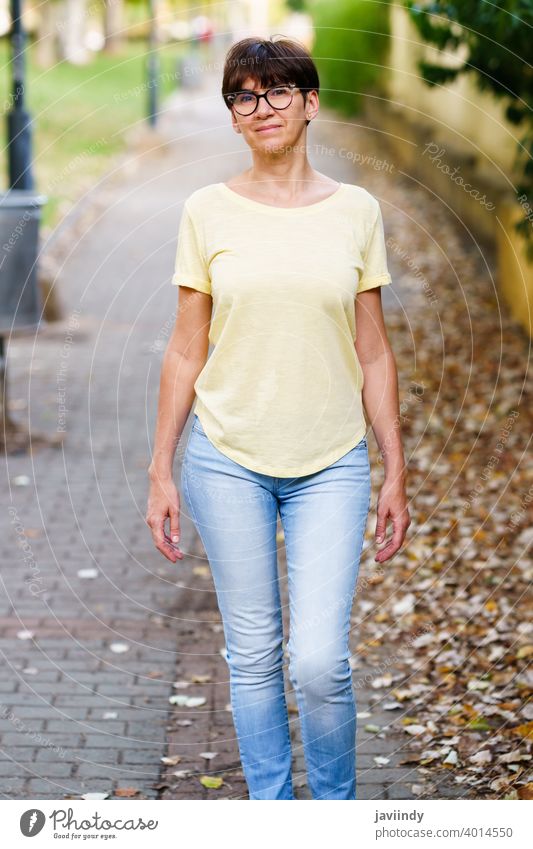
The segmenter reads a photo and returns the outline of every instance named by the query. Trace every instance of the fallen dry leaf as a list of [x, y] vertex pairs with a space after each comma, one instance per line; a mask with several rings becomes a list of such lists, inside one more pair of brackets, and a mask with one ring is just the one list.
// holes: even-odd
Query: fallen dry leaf
[[208, 788], [212, 788], [216, 789], [220, 787], [223, 783], [223, 779], [221, 777], [201, 776], [199, 780], [202, 785]]

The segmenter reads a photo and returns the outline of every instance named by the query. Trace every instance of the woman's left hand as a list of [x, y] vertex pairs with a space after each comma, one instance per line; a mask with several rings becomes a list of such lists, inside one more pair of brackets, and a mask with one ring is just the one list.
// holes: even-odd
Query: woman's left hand
[[[397, 478], [388, 482], [386, 478], [379, 493], [377, 508], [377, 520], [375, 534], [376, 544], [382, 544], [374, 560], [381, 563], [391, 558], [401, 547], [405, 538], [406, 532], [411, 522], [407, 501], [404, 478]], [[393, 530], [392, 535], [384, 542], [388, 520], [392, 521]]]

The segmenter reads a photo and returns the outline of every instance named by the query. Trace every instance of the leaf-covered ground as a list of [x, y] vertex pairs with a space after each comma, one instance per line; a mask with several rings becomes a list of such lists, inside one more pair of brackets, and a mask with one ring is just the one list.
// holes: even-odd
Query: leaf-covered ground
[[[391, 713], [390, 730], [405, 734], [407, 754], [402, 762], [420, 766], [427, 781], [412, 790], [431, 799], [437, 785], [447, 778], [454, 796], [469, 798], [532, 798], [531, 743], [533, 736], [532, 670], [533, 642], [532, 604], [533, 468], [531, 447], [533, 412], [529, 337], [513, 320], [495, 285], [495, 259], [490, 246], [479, 246], [438, 198], [395, 170], [385, 173], [360, 173], [353, 178], [378, 196], [383, 210], [393, 287], [383, 294], [387, 325], [399, 368], [401, 426], [409, 469], [408, 487], [412, 522], [404, 548], [390, 561], [380, 565], [374, 561], [375, 548], [371, 548], [362, 564], [363, 586], [355, 607], [362, 638], [358, 651], [386, 662], [386, 672], [371, 683]], [[383, 476], [376, 444], [371, 445], [375, 493]]]

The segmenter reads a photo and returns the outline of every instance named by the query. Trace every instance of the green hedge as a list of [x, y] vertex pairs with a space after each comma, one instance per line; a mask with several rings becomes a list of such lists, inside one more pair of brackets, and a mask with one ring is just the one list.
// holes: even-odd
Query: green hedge
[[380, 82], [384, 74], [390, 32], [388, 0], [337, 0], [333, 3], [322, 0], [314, 0], [306, 5], [312, 16], [316, 34], [312, 52], [320, 75], [321, 90], [320, 95], [322, 102], [346, 114], [351, 114], [361, 111], [365, 96], [371, 93], [381, 93]]

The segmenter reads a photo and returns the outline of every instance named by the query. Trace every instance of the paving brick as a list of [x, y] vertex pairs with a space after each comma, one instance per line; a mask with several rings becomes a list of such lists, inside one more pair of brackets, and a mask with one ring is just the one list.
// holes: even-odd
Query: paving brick
[[30, 719], [35, 719], [44, 721], [49, 715], [49, 706], [39, 704], [34, 706], [24, 705], [17, 706], [12, 709], [15, 716], [23, 720], [25, 726], [27, 726]]
[[[104, 718], [104, 714], [110, 711], [117, 714], [120, 722], [136, 721], [150, 724], [155, 721], [151, 711], [150, 712], [143, 706], [129, 706], [118, 706], [98, 707], [92, 708], [87, 711], [89, 722], [102, 721], [102, 723], [110, 721]], [[159, 719], [166, 718], [162, 711]], [[105, 724], [101, 726], [105, 729]]]
[[365, 785], [358, 784], [356, 788], [356, 799], [365, 800], [382, 800], [387, 798], [384, 786], [379, 783], [374, 784], [363, 784]]
[[142, 741], [136, 740], [134, 743], [131, 739], [102, 733], [103, 734], [87, 734], [85, 737], [85, 746], [94, 748], [107, 747], [111, 745], [117, 748], [126, 749], [134, 747], [137, 749], [145, 749], [154, 752], [158, 745], [150, 741]]
[[18, 799], [23, 797], [26, 783], [24, 779], [16, 778], [0, 778], [0, 796], [10, 799]]
[[[27, 774], [23, 766], [13, 761], [6, 761], [0, 760], [0, 776], [5, 777], [16, 776], [23, 777]], [[31, 764], [30, 768], [32, 771], [35, 767]]]
[[[0, 762], [11, 761], [15, 763], [24, 763], [32, 761], [36, 759], [39, 749], [34, 742], [32, 746], [18, 746], [0, 747]], [[57, 753], [55, 757], [57, 758]]]
[[84, 779], [88, 778], [97, 779], [102, 778], [115, 780], [121, 778], [123, 774], [123, 767], [119, 764], [106, 764], [96, 765], [85, 763], [87, 764], [79, 764], [76, 769], [75, 776], [78, 779]]
[[[63, 720], [48, 720], [45, 729], [51, 733], [63, 731], [87, 734], [98, 730], [98, 723], [93, 720], [87, 719], [80, 720], [74, 719], [67, 719]], [[105, 729], [110, 734], [117, 734], [124, 735], [126, 731], [126, 723], [122, 721], [112, 720], [105, 720]]]
[[71, 762], [75, 751], [69, 747], [65, 747], [60, 745], [55, 745], [51, 737], [51, 744], [40, 746], [37, 751], [35, 758], [37, 762], [43, 762], [50, 763], [60, 761]]
[[357, 737], [356, 751], [358, 755], [371, 755], [386, 756], [391, 750], [393, 751], [397, 748], [398, 743], [389, 738], [382, 739], [377, 737], [365, 738]]
[[49, 781], [44, 778], [33, 778], [29, 779], [26, 786], [27, 798], [39, 798], [41, 794], [50, 794], [52, 798], [56, 798], [61, 799], [66, 791], [66, 788], [70, 787], [70, 781], [72, 780], [67, 777], [63, 779], [51, 777]]
[[111, 746], [107, 748], [90, 748], [84, 747], [74, 754], [73, 760], [74, 765], [83, 763], [106, 764], [118, 763], [120, 759], [121, 751]]
[[149, 725], [142, 723], [127, 722], [127, 731], [124, 732], [128, 737], [140, 739], [146, 741], [155, 741], [166, 738], [166, 722], [159, 727], [158, 726], [152, 727]]
[[[43, 740], [45, 740], [55, 746], [63, 746], [72, 749], [78, 748], [81, 744], [82, 739], [79, 734], [61, 734], [44, 731], [41, 736]], [[39, 740], [35, 736], [24, 734], [2, 734], [2, 747], [7, 749], [10, 745], [19, 746], [24, 746], [24, 738], [27, 738], [27, 742], [28, 746], [33, 747], [39, 744]]]
[[117, 684], [108, 684], [105, 683], [97, 685], [96, 690], [97, 693], [115, 697], [119, 702], [126, 698], [133, 697], [158, 699], [163, 698], [167, 693], [169, 688], [167, 684], [162, 687], [156, 688], [152, 684], [132, 686], [127, 684], [123, 685]]
[[18, 716], [18, 708], [27, 707], [34, 710], [41, 705], [48, 709], [49, 703], [47, 700], [43, 701], [30, 692], [17, 692], [13, 693], [4, 693], [0, 699], [2, 714], [5, 714], [6, 709], [11, 710]]
[[20, 716], [16, 722], [8, 719], [0, 722], [0, 738], [4, 735], [16, 730], [20, 734], [42, 731], [47, 721], [43, 719], [21, 719]]
[[368, 769], [360, 769], [358, 780], [363, 783], [391, 783], [413, 780], [417, 773], [412, 770], [396, 769], [390, 769], [387, 767], [380, 768], [376, 766], [374, 768]]
[[52, 705], [48, 712], [48, 722], [52, 722], [67, 723], [78, 720], [88, 720], [90, 713], [90, 709], [69, 706], [64, 708], [58, 706]]
[[72, 708], [84, 708], [88, 711], [89, 709], [105, 711], [118, 710], [122, 707], [126, 706], [130, 706], [131, 702], [127, 699], [122, 698], [119, 702], [108, 697], [84, 695], [85, 696], [71, 696], [62, 695], [54, 698], [52, 706], [60, 710], [65, 713], [70, 714]]
[[[397, 783], [387, 786], [387, 798], [391, 800], [410, 799], [418, 798], [410, 789], [410, 785], [407, 783], [402, 783], [396, 784]], [[417, 780], [413, 780], [412, 784], [419, 783]]]
[[55, 762], [45, 763], [36, 761], [31, 764], [25, 764], [23, 770], [19, 767], [19, 775], [28, 778], [41, 778], [45, 779], [52, 778], [68, 778], [72, 773], [73, 769], [73, 765], [71, 761], [65, 762], [59, 760]]

